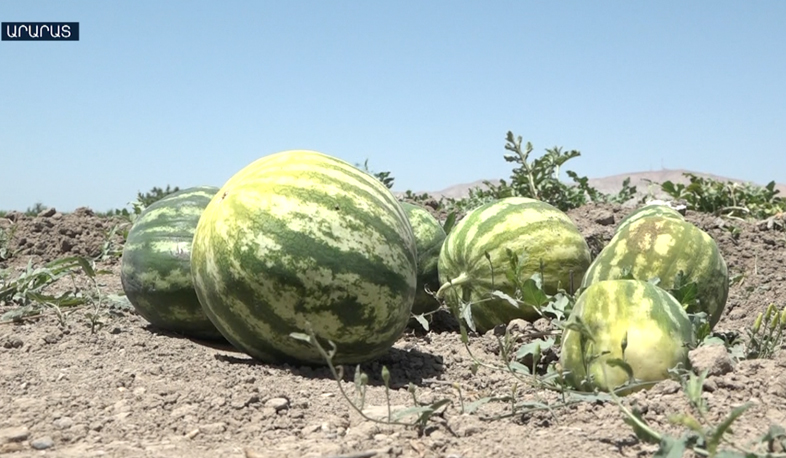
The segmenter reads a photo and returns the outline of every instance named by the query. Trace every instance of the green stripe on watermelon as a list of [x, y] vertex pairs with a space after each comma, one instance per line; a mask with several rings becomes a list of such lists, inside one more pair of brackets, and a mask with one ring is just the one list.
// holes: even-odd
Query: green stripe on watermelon
[[202, 212], [217, 191], [218, 187], [200, 186], [177, 191], [153, 203], [142, 212], [132, 226], [124, 246], [121, 261], [121, 283], [127, 297], [138, 313], [155, 327], [197, 338], [222, 339], [221, 335], [203, 311], [193, 287], [190, 265], [190, 257], [193, 235]]
[[440, 304], [433, 296], [426, 292], [426, 286], [433, 292], [437, 291], [440, 286], [438, 271], [438, 261], [441, 248], [446, 236], [445, 232], [437, 219], [427, 210], [421, 206], [405, 202], [400, 203], [406, 213], [412, 227], [416, 242], [418, 271], [417, 280], [417, 292], [411, 312], [416, 315], [427, 313], [437, 310]]
[[[560, 289], [570, 291], [577, 287], [591, 260], [589, 247], [573, 222], [566, 214], [549, 204], [533, 199], [521, 197], [510, 197], [482, 205], [468, 213], [449, 233], [443, 245], [439, 259], [440, 295], [455, 306], [457, 298], [475, 303], [470, 310], [477, 331], [483, 332], [516, 318], [535, 320], [541, 316], [537, 310], [529, 306], [516, 307], [502, 299], [489, 300], [492, 291], [499, 290], [512, 296], [514, 285], [509, 283], [506, 272], [509, 268], [508, 249], [518, 255], [524, 280], [541, 271], [542, 261], [543, 291], [553, 295]], [[448, 294], [451, 289], [460, 294]]]
[[615, 232], [619, 232], [624, 226], [640, 219], [652, 216], [658, 216], [676, 219], [679, 221], [685, 221], [684, 216], [677, 210], [673, 208], [665, 202], [659, 201], [654, 201], [643, 206], [627, 215], [619, 224]]
[[707, 313], [711, 327], [715, 326], [721, 317], [728, 295], [729, 283], [727, 267], [716, 243], [711, 236], [689, 222], [663, 216], [649, 216], [632, 222], [619, 230], [605, 248], [601, 251], [587, 271], [582, 283], [584, 287], [600, 281], [622, 278], [623, 270], [629, 269], [633, 278], [646, 281], [658, 277], [661, 289], [670, 290], [674, 288], [674, 280], [681, 270], [684, 274], [684, 282], [697, 284], [699, 304], [698, 310], [688, 310], [689, 314], [700, 310]]
[[[628, 381], [629, 377], [624, 369], [609, 363], [610, 359], [624, 360], [631, 368], [635, 379], [642, 382], [655, 382], [669, 378], [668, 371], [680, 364], [687, 368], [689, 347], [695, 346], [695, 337], [692, 325], [684, 309], [669, 293], [648, 282], [637, 280], [609, 280], [595, 283], [583, 291], [577, 300], [568, 322], [568, 328], [563, 335], [560, 362], [563, 369], [569, 371], [567, 379], [575, 387], [579, 388], [589, 372], [589, 385], [606, 391], [615, 389]], [[582, 333], [572, 327], [580, 322], [585, 328], [591, 338], [582, 338]]]
[[270, 362], [324, 363], [318, 352], [309, 344], [290, 337], [291, 332], [305, 332], [309, 323], [318, 338], [332, 340], [337, 346], [334, 363], [345, 364], [367, 361], [385, 353], [402, 333], [409, 319], [416, 288], [416, 247], [412, 229], [403, 210], [391, 192], [374, 177], [341, 160], [319, 153], [307, 151], [289, 151], [264, 157], [247, 166], [228, 181], [205, 210], [196, 232], [192, 260], [196, 289], [208, 317], [232, 344], [259, 360]]

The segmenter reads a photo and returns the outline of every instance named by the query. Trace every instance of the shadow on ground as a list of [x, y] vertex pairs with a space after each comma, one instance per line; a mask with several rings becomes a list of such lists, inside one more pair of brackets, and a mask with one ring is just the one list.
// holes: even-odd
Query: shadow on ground
[[[368, 376], [368, 385], [375, 386], [383, 386], [384, 382], [381, 376], [383, 366], [387, 367], [390, 373], [390, 388], [396, 388], [407, 387], [410, 382], [418, 386], [423, 386], [423, 380], [433, 378], [441, 374], [444, 370], [442, 357], [413, 349], [407, 350], [392, 347], [386, 354], [375, 360], [360, 365], [360, 370]], [[328, 366], [319, 365], [293, 365], [288, 363], [276, 364], [262, 362], [242, 353], [241, 355], [216, 354], [215, 358], [224, 363], [265, 367], [289, 372], [294, 375], [314, 379], [335, 379]], [[353, 382], [357, 365], [342, 365], [342, 381]]]

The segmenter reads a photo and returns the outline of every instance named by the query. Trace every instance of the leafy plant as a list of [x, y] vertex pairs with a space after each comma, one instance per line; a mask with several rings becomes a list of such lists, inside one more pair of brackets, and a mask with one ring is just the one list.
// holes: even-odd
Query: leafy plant
[[[533, 198], [549, 203], [564, 211], [581, 206], [589, 202], [610, 203], [624, 203], [633, 198], [637, 192], [636, 186], [630, 186], [630, 179], [626, 178], [622, 184], [622, 188], [617, 194], [605, 194], [590, 186], [588, 178], [570, 170], [564, 172], [574, 183], [564, 183], [560, 178], [563, 167], [569, 160], [581, 156], [580, 152], [575, 150], [565, 151], [560, 147], [548, 148], [543, 155], [537, 158], [530, 158], [534, 148], [531, 143], [522, 144], [522, 137], [517, 137], [511, 132], [507, 132], [505, 149], [513, 154], [503, 155], [505, 161], [519, 165], [512, 170], [509, 182], [503, 179], [497, 184], [487, 181], [483, 182], [484, 187], [476, 187], [468, 189], [468, 196], [460, 199], [452, 198], [440, 198], [438, 204], [438, 208], [463, 214], [486, 203], [503, 198], [517, 196]], [[407, 200], [421, 201], [431, 198], [426, 194], [416, 194], [409, 190], [403, 195]]]
[[671, 423], [686, 428], [685, 432], [677, 437], [657, 431], [644, 419], [640, 409], [625, 407], [615, 394], [615, 401], [623, 413], [625, 422], [630, 425], [639, 439], [646, 442], [657, 444], [659, 448], [654, 457], [682, 457], [687, 450], [691, 450], [698, 456], [706, 457], [745, 458], [761, 457], [780, 458], [786, 457], [786, 453], [775, 453], [775, 443], [779, 443], [782, 450], [786, 444], [786, 431], [775, 424], [751, 446], [745, 448], [730, 437], [732, 424], [740, 418], [753, 404], [747, 403], [734, 408], [718, 424], [709, 420], [709, 405], [702, 396], [704, 382], [706, 371], [698, 375], [692, 372], [680, 374], [682, 392], [686, 395], [691, 411], [673, 414], [669, 418]]
[[144, 194], [138, 191], [137, 198], [137, 202], [142, 205], [142, 209], [148, 207], [157, 201], [173, 193], [177, 192], [181, 189], [176, 186], [172, 189], [168, 184], [165, 189], [157, 187], [153, 187], [150, 191]]
[[[408, 391], [412, 396], [414, 406], [393, 411], [390, 404], [390, 373], [386, 365], [382, 367], [381, 375], [385, 386], [385, 392], [387, 407], [387, 414], [385, 418], [381, 419], [368, 415], [364, 410], [368, 376], [361, 371], [360, 365], [356, 366], [354, 381], [357, 396], [354, 400], [348, 395], [341, 383], [343, 376], [343, 366], [336, 367], [333, 363], [333, 359], [336, 349], [335, 344], [331, 341], [327, 341], [332, 349], [326, 350], [319, 342], [312, 328], [309, 326], [306, 333], [291, 333], [290, 337], [307, 342], [313, 346], [318, 351], [325, 361], [334, 379], [342, 396], [358, 414], [368, 421], [385, 424], [416, 427], [422, 435], [430, 419], [436, 415], [440, 415], [452, 402], [448, 399], [441, 399], [431, 403], [420, 403], [415, 395], [414, 385], [410, 382]], [[404, 419], [414, 417], [414, 420], [406, 421]]]
[[36, 202], [32, 207], [28, 207], [25, 212], [25, 215], [30, 216], [36, 216], [43, 211], [49, 208], [47, 206], [40, 202]]
[[46, 309], [54, 311], [62, 323], [65, 318], [64, 308], [72, 308], [87, 303], [88, 298], [74, 282], [73, 288], [58, 295], [54, 295], [47, 292], [48, 288], [60, 279], [68, 276], [74, 279], [74, 274], [80, 271], [87, 275], [91, 280], [95, 278], [96, 273], [91, 260], [77, 256], [64, 258], [49, 262], [42, 267], [34, 268], [30, 260], [25, 270], [15, 279], [10, 281], [6, 278], [0, 279], [0, 304], [13, 305], [17, 307], [0, 316], [0, 321], [18, 321], [27, 317], [41, 314]]
[[746, 219], [764, 220], [782, 214], [786, 209], [786, 199], [778, 196], [779, 190], [775, 188], [774, 180], [762, 187], [748, 183], [742, 184], [730, 181], [721, 181], [696, 175], [691, 173], [683, 173], [689, 180], [689, 184], [675, 183], [668, 181], [660, 184], [662, 190], [674, 199], [684, 201], [690, 210], [722, 216]]
[[770, 304], [764, 313], [759, 313], [752, 326], [747, 329], [748, 339], [745, 354], [746, 359], [771, 358], [776, 352], [780, 350], [784, 342], [786, 330], [786, 306], [779, 312], [774, 304]]
[[122, 255], [123, 247], [115, 242], [116, 235], [121, 235], [124, 241], [127, 239], [129, 228], [129, 224], [125, 224], [121, 225], [115, 224], [112, 228], [104, 233], [104, 240], [102, 244], [101, 251], [94, 259], [96, 260], [105, 261], [111, 259], [117, 259]]
[[597, 202], [624, 202], [632, 198], [637, 188], [630, 186], [630, 180], [626, 179], [623, 184], [623, 188], [618, 194], [610, 196], [602, 193], [588, 184], [588, 179], [570, 170], [565, 172], [573, 181], [573, 186], [562, 182], [560, 176], [561, 168], [570, 160], [578, 157], [582, 154], [577, 150], [563, 151], [561, 147], [547, 148], [544, 155], [534, 159], [529, 158], [534, 149], [530, 141], [523, 145], [521, 136], [516, 137], [510, 130], [507, 134], [505, 149], [513, 153], [504, 155], [505, 161], [519, 164], [513, 170], [509, 183], [501, 179], [499, 186], [489, 182], [483, 182], [489, 189], [485, 191], [479, 191], [480, 197], [490, 195], [496, 198], [519, 196], [537, 199], [551, 204], [564, 211], [579, 207], [590, 201]]
[[154, 187], [146, 193], [138, 192], [136, 200], [128, 203], [130, 208], [115, 209], [101, 214], [104, 216], [120, 216], [126, 218], [129, 222], [133, 223], [138, 216], [149, 206], [167, 196], [180, 190], [177, 186], [173, 188], [169, 185], [165, 188]]
[[431, 199], [431, 196], [427, 193], [423, 193], [417, 194], [410, 190], [406, 190], [403, 195], [403, 199], [414, 202], [422, 203]]
[[[390, 171], [378, 172], [374, 172], [368, 168], [368, 159], [366, 159], [361, 169], [375, 177], [381, 182], [389, 189], [391, 189], [394, 183], [395, 179], [391, 175]], [[360, 164], [355, 164], [356, 167], [360, 168]]]
[[18, 251], [11, 251], [10, 246], [10, 242], [14, 235], [17, 229], [17, 224], [12, 224], [9, 229], [4, 229], [0, 228], [0, 261], [4, 261], [9, 259], [13, 257]]

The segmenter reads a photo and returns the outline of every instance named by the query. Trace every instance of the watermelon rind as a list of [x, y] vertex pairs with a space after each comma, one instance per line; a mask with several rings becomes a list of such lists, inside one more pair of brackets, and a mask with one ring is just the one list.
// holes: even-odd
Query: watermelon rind
[[438, 266], [441, 285], [438, 295], [443, 297], [453, 310], [461, 310], [460, 303], [472, 303], [470, 311], [476, 330], [481, 334], [500, 324], [505, 324], [516, 318], [533, 321], [541, 317], [540, 311], [530, 305], [513, 306], [507, 299], [492, 297], [492, 292], [499, 291], [511, 296], [515, 296], [514, 285], [509, 282], [506, 272], [511, 268], [507, 249], [518, 255], [522, 282], [537, 274], [542, 274], [541, 288], [548, 294], [555, 294], [561, 289], [573, 294], [591, 261], [590, 248], [574, 223], [566, 214], [550, 204], [534, 199], [522, 197], [509, 197], [487, 203], [470, 211], [448, 234], [441, 249]]
[[193, 236], [202, 212], [219, 188], [212, 186], [196, 186], [175, 192], [153, 203], [142, 211], [130, 229], [123, 250], [121, 260], [121, 284], [128, 299], [138, 314], [155, 327], [190, 337], [219, 340], [224, 338], [204, 313], [193, 286], [190, 263], [190, 255]]
[[659, 287], [669, 291], [674, 288], [677, 276], [681, 271], [683, 284], [695, 282], [697, 287], [698, 306], [689, 308], [688, 313], [706, 312], [711, 329], [720, 320], [728, 297], [729, 281], [727, 265], [715, 240], [708, 234], [690, 222], [667, 216], [652, 215], [632, 222], [621, 228], [595, 259], [583, 278], [582, 286], [586, 287], [598, 281], [620, 279], [627, 269], [633, 278], [646, 281], [657, 278]]
[[673, 218], [680, 221], [686, 221], [683, 215], [678, 209], [673, 207], [666, 201], [655, 200], [648, 203], [630, 213], [620, 221], [615, 232], [618, 232], [627, 225], [642, 218], [654, 216]]
[[269, 363], [326, 364], [325, 359], [312, 344], [291, 336], [312, 332], [325, 350], [331, 350], [330, 341], [335, 345], [334, 364], [350, 364], [368, 361], [386, 353], [406, 328], [416, 292], [416, 242], [406, 215], [393, 194], [376, 178], [344, 161], [316, 151], [292, 150], [264, 156], [239, 171], [226, 182], [206, 208], [196, 230], [191, 260], [195, 287], [206, 314], [230, 343], [258, 360]]
[[426, 289], [432, 292], [436, 292], [440, 285], [438, 271], [438, 262], [440, 251], [446, 237], [446, 233], [438, 221], [428, 210], [421, 206], [407, 202], [401, 202], [402, 207], [406, 213], [413, 230], [416, 242], [418, 271], [417, 278], [417, 292], [412, 309], [412, 314], [417, 315], [432, 312], [438, 309], [441, 304]]
[[[608, 280], [595, 283], [582, 292], [578, 298], [568, 321], [561, 345], [560, 364], [567, 373], [566, 379], [576, 388], [587, 387], [581, 382], [587, 380], [589, 387], [607, 391], [613, 390], [631, 380], [623, 368], [608, 362], [615, 359], [622, 360], [632, 369], [634, 382], [656, 382], [669, 378], [669, 370], [679, 367], [688, 368], [688, 350], [696, 345], [693, 326], [681, 304], [669, 293], [651, 283], [639, 280]], [[580, 321], [591, 338], [582, 337], [582, 333], [571, 326]]]

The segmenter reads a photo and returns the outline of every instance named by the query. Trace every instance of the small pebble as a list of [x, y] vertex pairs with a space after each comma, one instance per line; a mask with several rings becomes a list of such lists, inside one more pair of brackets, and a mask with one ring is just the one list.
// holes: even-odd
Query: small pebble
[[10, 337], [4, 342], [3, 347], [9, 349], [16, 348], [20, 348], [24, 345], [23, 340], [17, 337]]
[[54, 442], [52, 438], [48, 436], [46, 436], [39, 438], [35, 439], [30, 442], [30, 446], [34, 449], [39, 450], [45, 450], [50, 448], [54, 446]]
[[61, 417], [54, 421], [53, 425], [59, 429], [65, 429], [70, 428], [74, 424], [73, 420], [69, 417]]
[[29, 432], [27, 428], [23, 426], [18, 427], [9, 427], [0, 429], [0, 443], [17, 442], [23, 441], [28, 438]]
[[278, 411], [285, 409], [289, 407], [289, 400], [285, 398], [279, 398], [272, 398], [265, 402], [265, 407], [269, 407], [273, 408]]

